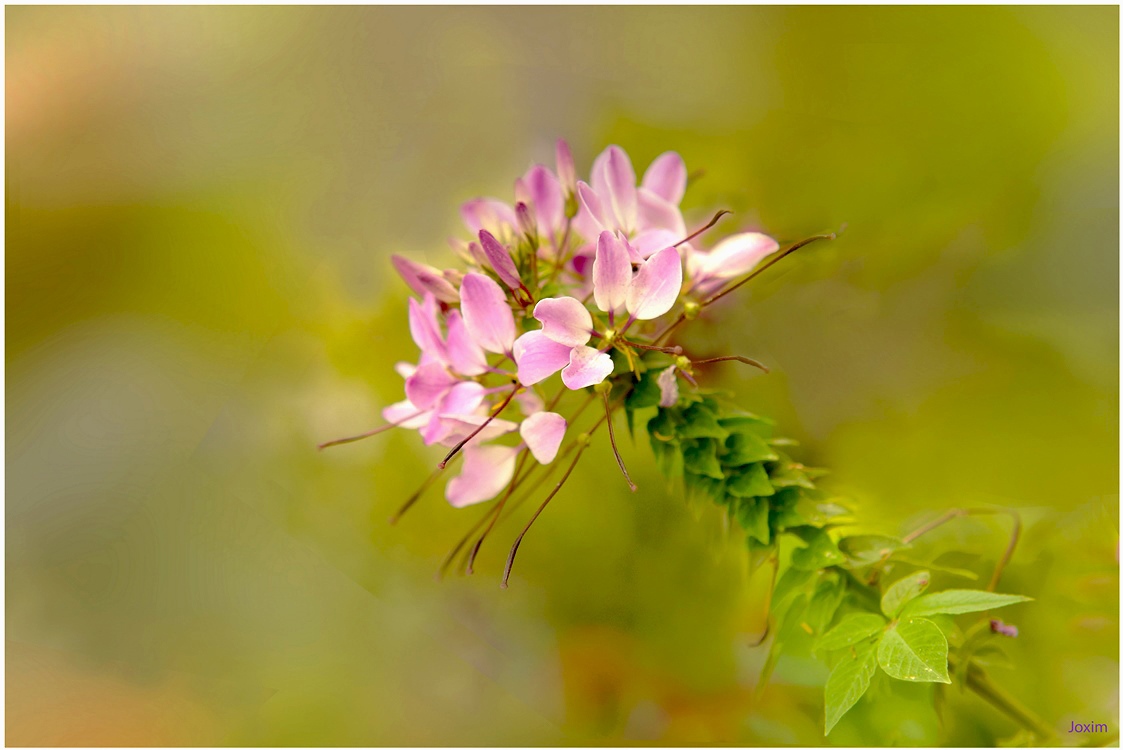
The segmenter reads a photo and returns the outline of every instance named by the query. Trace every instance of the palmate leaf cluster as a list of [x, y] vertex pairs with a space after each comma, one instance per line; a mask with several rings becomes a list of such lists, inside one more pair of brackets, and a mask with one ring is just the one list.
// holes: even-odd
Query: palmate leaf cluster
[[[879, 668], [887, 677], [906, 682], [949, 683], [949, 636], [965, 673], [968, 661], [996, 648], [985, 619], [963, 635], [950, 616], [987, 611], [1024, 601], [1026, 597], [968, 589], [951, 589], [927, 594], [932, 570], [974, 578], [972, 573], [919, 564], [902, 554], [909, 546], [892, 536], [846, 535], [846, 524], [854, 521], [848, 508], [814, 483], [823, 472], [801, 465], [786, 452], [794, 443], [774, 435], [772, 421], [736, 408], [715, 393], [684, 389], [673, 406], [661, 407], [656, 377], [662, 367], [652, 367], [634, 377], [624, 403], [630, 427], [638, 410], [658, 407], [645, 426], [659, 470], [673, 482], [681, 481], [688, 500], [710, 502], [722, 507], [743, 530], [753, 569], [768, 561], [784, 572], [776, 578], [771, 597], [772, 642], [761, 680], [767, 680], [785, 647], [798, 640], [810, 641], [812, 652], [831, 668], [825, 687], [824, 732], [829, 733], [843, 716], [864, 696]], [[925, 568], [903, 576], [881, 591], [879, 581], [899, 565]]]

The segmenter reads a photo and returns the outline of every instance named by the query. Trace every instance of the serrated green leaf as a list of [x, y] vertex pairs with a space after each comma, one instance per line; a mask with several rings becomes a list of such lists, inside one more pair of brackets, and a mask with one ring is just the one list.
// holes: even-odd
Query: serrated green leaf
[[764, 439], [750, 432], [737, 432], [729, 435], [725, 442], [725, 450], [721, 457], [722, 464], [732, 466], [739, 466], [759, 462], [776, 460], [779, 456]]
[[[740, 469], [728, 476], [727, 491], [734, 496], [742, 498], [765, 497], [773, 495], [775, 491], [762, 464], [756, 463]], [[767, 522], [767, 505], [765, 505], [765, 518]]]
[[887, 617], [894, 618], [906, 604], [920, 595], [929, 586], [931, 576], [928, 570], [922, 570], [909, 575], [897, 581], [888, 588], [882, 597], [880, 606], [882, 611]]
[[1001, 594], [978, 590], [951, 589], [919, 597], [905, 607], [903, 614], [910, 617], [922, 617], [938, 614], [960, 614], [994, 609], [1025, 601], [1033, 601], [1028, 597], [1017, 595]]
[[838, 543], [839, 550], [858, 564], [867, 564], [877, 562], [887, 557], [896, 551], [907, 546], [895, 538], [881, 535], [855, 535], [842, 538]]
[[835, 650], [859, 643], [881, 632], [888, 622], [881, 616], [873, 613], [854, 613], [844, 617], [839, 624], [821, 636], [816, 644], [816, 648], [823, 651]]
[[[763, 544], [768, 544], [770, 540], [770, 532], [768, 522], [768, 502], [761, 498], [738, 499], [736, 509], [736, 518], [750, 539], [754, 539]], [[725, 490], [729, 491], [728, 482]]]
[[677, 441], [664, 442], [652, 436], [650, 442], [657, 466], [664, 475], [672, 480], [683, 474], [682, 454]]
[[808, 489], [814, 489], [814, 484], [801, 469], [801, 465], [795, 462], [781, 461], [770, 470], [770, 479], [775, 487], [781, 488], [792, 487], [800, 487]]
[[829, 734], [840, 719], [853, 707], [869, 688], [870, 682], [877, 668], [877, 659], [874, 647], [870, 644], [854, 650], [854, 654], [847, 654], [837, 663], [829, 676], [824, 690], [825, 710], [825, 734]]
[[948, 645], [945, 636], [934, 623], [925, 619], [913, 618], [902, 620], [892, 625], [881, 637], [877, 651], [877, 660], [882, 669], [893, 678], [910, 682], [933, 682], [950, 683], [947, 668]]
[[662, 442], [669, 442], [676, 439], [677, 435], [677, 424], [675, 410], [661, 408], [656, 415], [647, 424], [647, 429], [653, 440], [658, 440]]
[[844, 557], [828, 534], [823, 530], [812, 527], [802, 527], [799, 536], [807, 542], [807, 546], [792, 550], [791, 565], [796, 568], [807, 570], [816, 570], [839, 564], [845, 561]]
[[717, 445], [716, 440], [693, 440], [684, 443], [682, 449], [684, 466], [684, 470], [689, 473], [705, 476], [719, 481], [724, 480], [725, 476], [721, 466], [716, 457]]
[[710, 477], [693, 473], [687, 471], [683, 473], [685, 493], [688, 501], [705, 501], [720, 503], [725, 500], [724, 482]]
[[724, 441], [730, 434], [718, 422], [711, 411], [703, 404], [695, 404], [686, 409], [682, 415], [683, 422], [678, 429], [678, 433], [681, 438], [713, 438]]
[[731, 433], [749, 433], [767, 440], [771, 438], [773, 427], [772, 421], [765, 418], [750, 414], [741, 414], [735, 416], [720, 418], [719, 423]]

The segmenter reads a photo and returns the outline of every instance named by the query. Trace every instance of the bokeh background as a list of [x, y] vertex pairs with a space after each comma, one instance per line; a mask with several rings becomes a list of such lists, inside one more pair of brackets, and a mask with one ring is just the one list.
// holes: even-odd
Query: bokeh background
[[[704, 172], [683, 203], [693, 224], [723, 206], [737, 212], [718, 231], [757, 227], [786, 240], [847, 225], [842, 238], [787, 260], [684, 337], [693, 347], [749, 354], [773, 366], [772, 375], [730, 368], [711, 379], [802, 442], [802, 460], [832, 469], [831, 486], [855, 499], [868, 526], [897, 533], [957, 505], [993, 503], [1020, 508], [1027, 528], [1003, 587], [1038, 598], [1020, 609], [1011, 669], [994, 678], [1060, 729], [1072, 721], [1118, 723], [1118, 433], [1119, 21], [1117, 8], [6, 8], [6, 738], [8, 744], [820, 744], [822, 665], [783, 659], [769, 688], [753, 692], [761, 664], [762, 581], [748, 577], [743, 550], [714, 512], [695, 512], [658, 477], [645, 442], [623, 448], [641, 493], [628, 494], [606, 450], [596, 451], [526, 539], [510, 591], [497, 586], [506, 546], [519, 523], [502, 527], [471, 578], [433, 581], [439, 560], [477, 513], [450, 509], [435, 492], [394, 528], [385, 519], [437, 460], [410, 432], [316, 453], [316, 442], [370, 428], [402, 390], [392, 362], [416, 356], [405, 326], [406, 291], [387, 263], [392, 251], [447, 265], [460, 201], [485, 193], [506, 197], [530, 161], [551, 161], [553, 139], [568, 137], [582, 171], [608, 142], [626, 147], [640, 168], [668, 148]], [[978, 701], [948, 690], [952, 720], [860, 708], [830, 738], [844, 744], [992, 744], [1014, 737], [1017, 727]], [[1007, 542], [1003, 525], [964, 521], [930, 537], [932, 548], [993, 559]]]

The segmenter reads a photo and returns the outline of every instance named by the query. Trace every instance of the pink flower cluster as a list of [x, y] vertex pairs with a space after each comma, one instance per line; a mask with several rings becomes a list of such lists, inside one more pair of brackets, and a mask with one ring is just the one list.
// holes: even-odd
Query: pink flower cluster
[[[627, 375], [632, 352], [657, 348], [659, 320], [691, 298], [700, 299], [750, 271], [779, 247], [772, 238], [753, 232], [731, 235], [708, 251], [692, 246], [680, 206], [689, 179], [681, 156], [668, 151], [655, 159], [638, 182], [629, 156], [618, 146], [610, 146], [593, 161], [589, 182], [579, 181], [568, 145], [558, 141], [555, 170], [536, 164], [514, 183], [514, 204], [495, 198], [479, 198], [462, 205], [461, 216], [472, 237], [452, 243], [468, 270], [442, 270], [399, 256], [392, 257], [395, 268], [419, 298], [409, 300], [409, 327], [421, 355], [416, 364], [399, 363], [396, 368], [405, 380], [405, 399], [385, 408], [383, 416], [392, 425], [418, 431], [426, 445], [440, 444], [463, 454], [462, 469], [447, 485], [446, 496], [451, 505], [461, 507], [495, 498], [513, 480], [520, 455], [546, 465], [556, 458], [570, 423], [552, 408], [565, 392], [597, 387], [616, 373]], [[673, 366], [659, 375], [663, 406], [672, 405], [678, 394]], [[562, 389], [551, 399], [544, 386], [559, 372]], [[500, 417], [513, 402], [522, 415], [518, 420]], [[612, 359], [613, 348], [628, 356]]]

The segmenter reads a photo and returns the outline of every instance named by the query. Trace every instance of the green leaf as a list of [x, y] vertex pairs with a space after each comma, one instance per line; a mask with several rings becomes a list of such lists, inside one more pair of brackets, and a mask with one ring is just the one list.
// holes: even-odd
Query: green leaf
[[679, 436], [683, 438], [714, 438], [725, 441], [729, 434], [718, 422], [710, 410], [701, 404], [696, 404], [691, 406], [683, 412], [683, 423], [678, 429]]
[[883, 670], [890, 676], [896, 679], [913, 682], [932, 682], [951, 683], [947, 670], [948, 645], [945, 636], [934, 623], [925, 619], [905, 619], [891, 626], [880, 639], [877, 651], [877, 660]]
[[770, 532], [768, 522], [768, 514], [769, 510], [767, 501], [762, 498], [740, 499], [737, 504], [736, 518], [750, 539], [754, 539], [764, 544], [768, 544], [770, 540]]
[[856, 613], [845, 616], [839, 624], [819, 638], [817, 643], [816, 648], [823, 651], [829, 651], [847, 647], [865, 640], [882, 631], [887, 624], [885, 619], [878, 614], [870, 613]]
[[922, 617], [937, 614], [960, 614], [994, 609], [1025, 601], [1033, 601], [1028, 597], [1017, 595], [1001, 594], [978, 590], [950, 589], [914, 599], [905, 609], [903, 614], [912, 617]]
[[772, 420], [747, 413], [719, 419], [719, 423], [731, 433], [749, 433], [767, 440], [771, 438], [773, 425]]
[[[738, 470], [728, 478], [727, 492], [740, 498], [764, 497], [773, 495], [775, 491], [762, 464], [755, 463]], [[764, 510], [767, 521], [767, 503]]]
[[807, 542], [807, 546], [795, 549], [791, 553], [791, 567], [807, 570], [816, 570], [843, 563], [845, 559], [833, 541], [825, 531], [811, 527], [803, 527], [798, 535]]
[[713, 440], [697, 440], [684, 444], [682, 449], [685, 472], [704, 476], [721, 481], [725, 476], [721, 466], [716, 457], [717, 442]]
[[881, 600], [881, 611], [890, 618], [896, 617], [903, 607], [918, 596], [927, 588], [930, 582], [930, 573], [926, 570], [916, 572], [897, 581], [886, 590]]
[[835, 666], [827, 680], [824, 693], [825, 703], [825, 734], [829, 734], [842, 716], [853, 707], [867, 690], [877, 667], [877, 658], [872, 644], [855, 649], [855, 654], [848, 654]]
[[690, 501], [706, 500], [716, 503], [721, 503], [725, 500], [724, 482], [710, 477], [692, 473], [688, 471], [683, 474], [686, 498]]
[[820, 635], [828, 627], [841, 603], [845, 593], [845, 585], [839, 581], [836, 575], [831, 574], [823, 577], [816, 589], [809, 603], [805, 617], [805, 620], [815, 635]]
[[731, 466], [737, 466], [764, 461], [771, 461], [776, 460], [778, 456], [764, 439], [750, 432], [737, 432], [729, 435], [725, 442], [726, 451], [721, 457], [722, 463]]

